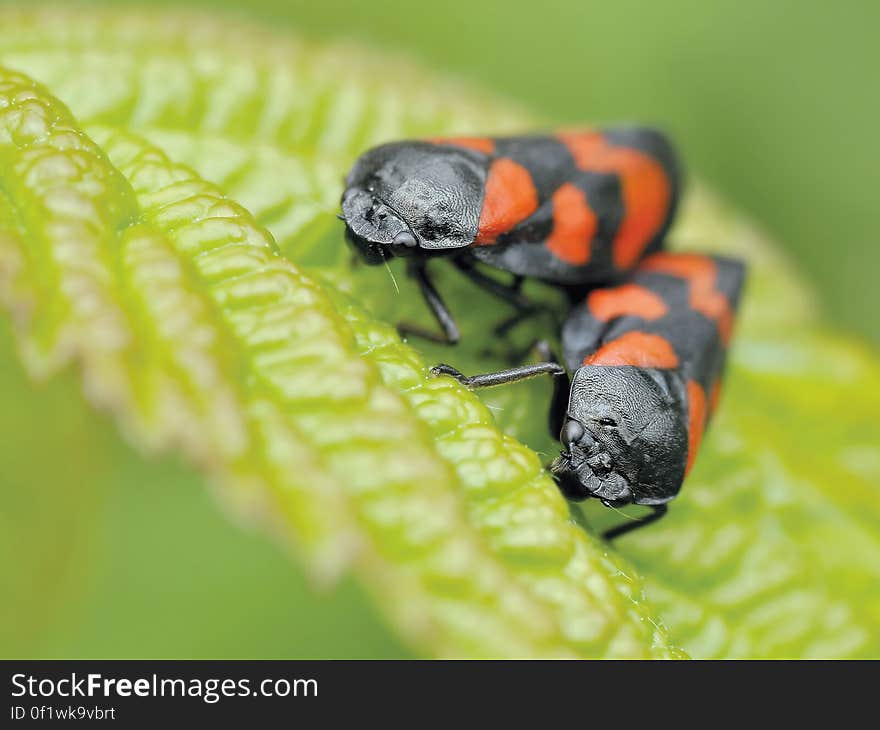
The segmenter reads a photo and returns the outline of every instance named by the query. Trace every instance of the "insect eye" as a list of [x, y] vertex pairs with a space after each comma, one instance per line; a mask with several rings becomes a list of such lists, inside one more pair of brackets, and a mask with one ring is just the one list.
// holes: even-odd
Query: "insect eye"
[[365, 182], [366, 184], [366, 190], [370, 193], [374, 193], [377, 186], [381, 181], [380, 177], [374, 173], [367, 178]]
[[414, 236], [409, 231], [402, 231], [395, 236], [392, 243], [396, 246], [403, 246], [409, 248], [417, 246], [417, 242]]
[[605, 417], [599, 419], [599, 424], [603, 426], [610, 427], [617, 427], [617, 422], [611, 418]]

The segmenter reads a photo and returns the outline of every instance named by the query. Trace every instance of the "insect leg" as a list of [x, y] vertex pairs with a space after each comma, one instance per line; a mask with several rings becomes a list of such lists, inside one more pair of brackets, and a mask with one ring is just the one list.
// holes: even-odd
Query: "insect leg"
[[566, 417], [570, 388], [570, 380], [566, 370], [558, 362], [549, 345], [543, 340], [535, 343], [529, 349], [537, 352], [543, 362], [474, 376], [466, 376], [448, 364], [438, 364], [431, 371], [435, 376], [446, 375], [453, 377], [465, 386], [473, 389], [507, 384], [546, 374], [553, 376], [553, 391], [548, 416], [548, 423], [551, 435], [554, 439], [558, 437]]
[[549, 346], [545, 341], [541, 340], [534, 343], [526, 352], [535, 350], [543, 361], [535, 364], [530, 364], [489, 373], [467, 376], [448, 364], [439, 364], [430, 369], [434, 376], [447, 375], [454, 378], [464, 385], [472, 389], [508, 384], [545, 374], [553, 375], [556, 379], [555, 384], [561, 380], [567, 397], [568, 385], [568, 378], [567, 373], [563, 366], [558, 363]]
[[463, 274], [478, 286], [494, 296], [503, 300], [520, 310], [533, 310], [538, 306], [520, 291], [523, 279], [521, 276], [516, 276], [510, 284], [501, 282], [479, 270], [472, 259], [463, 256], [454, 258], [453, 263]]
[[436, 376], [445, 375], [452, 377], [462, 384], [471, 389], [475, 389], [508, 384], [546, 374], [554, 376], [560, 376], [565, 374], [564, 368], [556, 362], [543, 362], [477, 375], [467, 376], [448, 364], [439, 364], [431, 368], [431, 373]]
[[[553, 313], [553, 309], [542, 303], [535, 302], [521, 292], [522, 285], [526, 277], [519, 275], [515, 275], [510, 283], [501, 282], [479, 270], [472, 259], [465, 257], [453, 258], [454, 265], [470, 280], [485, 291], [515, 307], [516, 312], [498, 323], [493, 329], [493, 333], [498, 337], [503, 338], [512, 330], [523, 322], [537, 315], [544, 313]], [[554, 328], [559, 328], [555, 323]]]
[[423, 298], [440, 326], [442, 333], [432, 332], [421, 327], [404, 322], [399, 323], [397, 327], [399, 333], [403, 336], [411, 335], [441, 344], [453, 345], [459, 341], [460, 337], [459, 329], [451, 313], [433, 284], [427, 273], [424, 262], [412, 262], [407, 272], [417, 281]]
[[657, 505], [652, 505], [652, 513], [639, 520], [625, 523], [604, 532], [603, 535], [604, 539], [610, 541], [635, 530], [657, 521], [667, 513], [668, 508], [666, 504], [661, 504]]

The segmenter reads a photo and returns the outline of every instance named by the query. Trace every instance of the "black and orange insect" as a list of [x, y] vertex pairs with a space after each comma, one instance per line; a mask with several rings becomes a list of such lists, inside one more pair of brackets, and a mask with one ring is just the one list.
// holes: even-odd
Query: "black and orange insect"
[[469, 377], [447, 364], [434, 367], [434, 375], [451, 375], [470, 388], [500, 385], [543, 374], [557, 375], [550, 412], [550, 430], [565, 447], [550, 469], [563, 493], [571, 499], [599, 498], [607, 507], [634, 504], [651, 506], [653, 512], [642, 520], [628, 522], [604, 533], [609, 540], [660, 518], [678, 491], [696, 456], [705, 427], [717, 403], [724, 364], [745, 273], [743, 263], [723, 257], [660, 252], [647, 257], [624, 285], [594, 289], [570, 312], [562, 331], [563, 359], [573, 377], [551, 355], [546, 345], [541, 346], [545, 362]]
[[[631, 271], [643, 257], [659, 249], [680, 195], [678, 166], [672, 147], [661, 133], [648, 128], [618, 128], [599, 131], [564, 132], [549, 136], [524, 136], [505, 138], [456, 138], [398, 142], [372, 148], [359, 158], [348, 175], [341, 205], [348, 239], [367, 263], [377, 264], [397, 256], [409, 257], [409, 268], [442, 331], [441, 335], [403, 324], [401, 331], [450, 344], [459, 341], [459, 329], [425, 269], [429, 258], [444, 256], [477, 284], [512, 304], [523, 317], [537, 309], [519, 290], [524, 277], [531, 277], [580, 293], [585, 285], [615, 281]], [[481, 270], [480, 264], [514, 274], [513, 282], [502, 282]]]

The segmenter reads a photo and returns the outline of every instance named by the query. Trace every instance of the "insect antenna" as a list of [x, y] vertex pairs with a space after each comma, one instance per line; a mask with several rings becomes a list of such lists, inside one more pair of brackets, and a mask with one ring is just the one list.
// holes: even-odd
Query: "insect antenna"
[[633, 521], [640, 521], [640, 518], [626, 514], [619, 509], [609, 504], [607, 507], [615, 512], [625, 519]]
[[391, 269], [387, 259], [383, 259], [384, 266], [390, 277], [397, 294], [400, 295], [400, 290], [395, 277]]

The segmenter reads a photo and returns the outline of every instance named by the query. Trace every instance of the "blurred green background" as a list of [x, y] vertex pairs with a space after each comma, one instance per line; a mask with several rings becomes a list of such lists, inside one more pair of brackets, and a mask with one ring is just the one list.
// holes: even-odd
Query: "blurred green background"
[[[880, 63], [876, 34], [880, 23], [880, 4], [866, 0], [813, 1], [777, 0], [599, 0], [447, 0], [435, 3], [415, 3], [404, 0], [189, 0], [190, 5], [222, 7], [326, 36], [346, 36], [412, 55], [528, 104], [554, 121], [611, 120], [653, 121], [669, 128], [684, 151], [688, 165], [760, 222], [784, 244], [821, 294], [825, 310], [835, 323], [880, 342], [880, 288], [874, 283], [880, 266], [880, 224], [875, 201], [880, 153], [877, 132], [880, 104], [875, 75]], [[153, 0], [153, 4], [182, 5], [181, 0]]]

